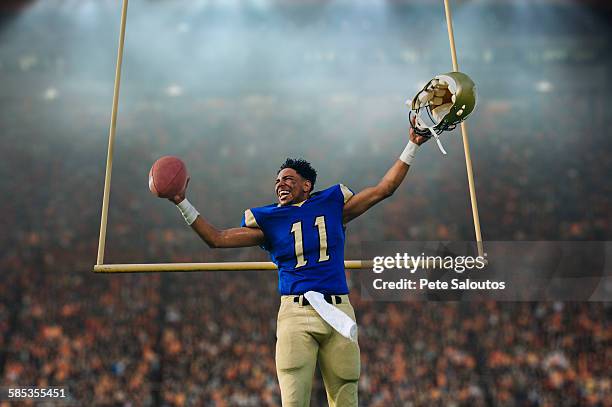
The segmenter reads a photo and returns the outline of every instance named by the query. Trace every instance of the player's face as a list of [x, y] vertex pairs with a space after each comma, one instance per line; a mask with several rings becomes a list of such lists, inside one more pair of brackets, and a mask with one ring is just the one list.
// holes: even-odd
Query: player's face
[[285, 168], [279, 172], [275, 184], [275, 190], [278, 201], [281, 206], [289, 205], [301, 202], [308, 198], [308, 194], [311, 187], [310, 181], [306, 180], [293, 169], [289, 168]]

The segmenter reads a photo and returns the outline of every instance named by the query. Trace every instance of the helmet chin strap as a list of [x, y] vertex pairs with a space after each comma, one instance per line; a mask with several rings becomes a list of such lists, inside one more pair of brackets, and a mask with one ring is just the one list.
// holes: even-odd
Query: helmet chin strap
[[447, 153], [444, 148], [440, 140], [439, 136], [432, 127], [426, 125], [421, 119], [419, 115], [416, 115], [416, 125], [420, 127], [420, 128], [424, 128], [428, 129], [431, 134], [434, 138], [437, 144], [439, 149], [443, 155], [447, 155]]
[[[448, 155], [444, 148], [440, 140], [439, 136], [433, 128], [433, 127], [429, 126], [421, 119], [419, 114], [415, 113], [416, 118], [415, 123], [416, 127], [421, 130], [428, 130], [432, 137], [434, 137], [439, 149], [443, 155]], [[411, 117], [412, 109], [409, 113], [409, 122], [411, 122]], [[405, 103], [410, 109], [410, 100]], [[411, 124], [412, 127], [412, 123]]]

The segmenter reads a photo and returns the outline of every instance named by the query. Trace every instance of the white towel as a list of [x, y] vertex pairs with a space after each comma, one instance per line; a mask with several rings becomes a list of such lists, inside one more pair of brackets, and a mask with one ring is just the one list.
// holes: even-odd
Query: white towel
[[309, 291], [304, 294], [304, 296], [315, 310], [328, 324], [342, 335], [353, 342], [357, 342], [357, 325], [349, 316], [334, 306], [325, 301], [323, 294], [313, 291]]

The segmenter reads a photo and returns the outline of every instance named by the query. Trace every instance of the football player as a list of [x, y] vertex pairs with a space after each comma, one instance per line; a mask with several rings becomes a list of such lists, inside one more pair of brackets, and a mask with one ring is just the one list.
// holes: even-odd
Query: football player
[[278, 171], [274, 191], [278, 202], [267, 206], [246, 209], [241, 227], [220, 230], [198, 213], [185, 197], [185, 191], [170, 199], [177, 205], [187, 223], [211, 248], [259, 246], [268, 251], [271, 259], [278, 266], [279, 290], [281, 301], [277, 323], [276, 364], [283, 406], [309, 406], [312, 381], [317, 360], [320, 367], [330, 407], [358, 406], [358, 381], [360, 373], [360, 356], [358, 343], [343, 336], [323, 320], [304, 296], [307, 291], [322, 293], [326, 302], [332, 304], [355, 321], [354, 311], [349, 301], [344, 265], [345, 225], [379, 202], [391, 196], [404, 179], [418, 148], [429, 137], [418, 134], [411, 126], [408, 143], [399, 157], [378, 183], [355, 194], [344, 185], [338, 184], [318, 192], [314, 192], [317, 172], [304, 160], [287, 159]]

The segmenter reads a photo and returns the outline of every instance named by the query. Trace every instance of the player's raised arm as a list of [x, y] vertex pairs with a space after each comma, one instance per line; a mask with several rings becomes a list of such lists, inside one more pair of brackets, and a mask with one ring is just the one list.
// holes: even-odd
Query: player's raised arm
[[231, 248], [257, 246], [264, 243], [264, 235], [262, 230], [258, 228], [243, 227], [220, 230], [214, 226], [203, 217], [198, 212], [185, 197], [185, 191], [169, 199], [176, 204], [185, 220], [208, 246], [212, 248]]
[[348, 200], [343, 209], [343, 221], [345, 224], [359, 216], [376, 204], [392, 195], [402, 182], [406, 175], [418, 147], [425, 142], [428, 138], [416, 134], [411, 126], [409, 133], [409, 142], [399, 158], [386, 173], [376, 186], [366, 188], [358, 193]]
[[191, 225], [192, 229], [206, 242], [209, 247], [214, 248], [231, 248], [257, 246], [264, 243], [264, 235], [262, 230], [257, 228], [242, 227], [220, 230], [216, 228], [201, 216], [197, 216], [196, 220]]
[[223, 248], [256, 246], [264, 243], [264, 232], [258, 228], [245, 227], [220, 230], [204, 219], [185, 197], [189, 181], [189, 177], [186, 166], [178, 157], [166, 156], [157, 160], [153, 165], [149, 173], [149, 188], [155, 196], [168, 199], [177, 205], [187, 224], [212, 248]]

